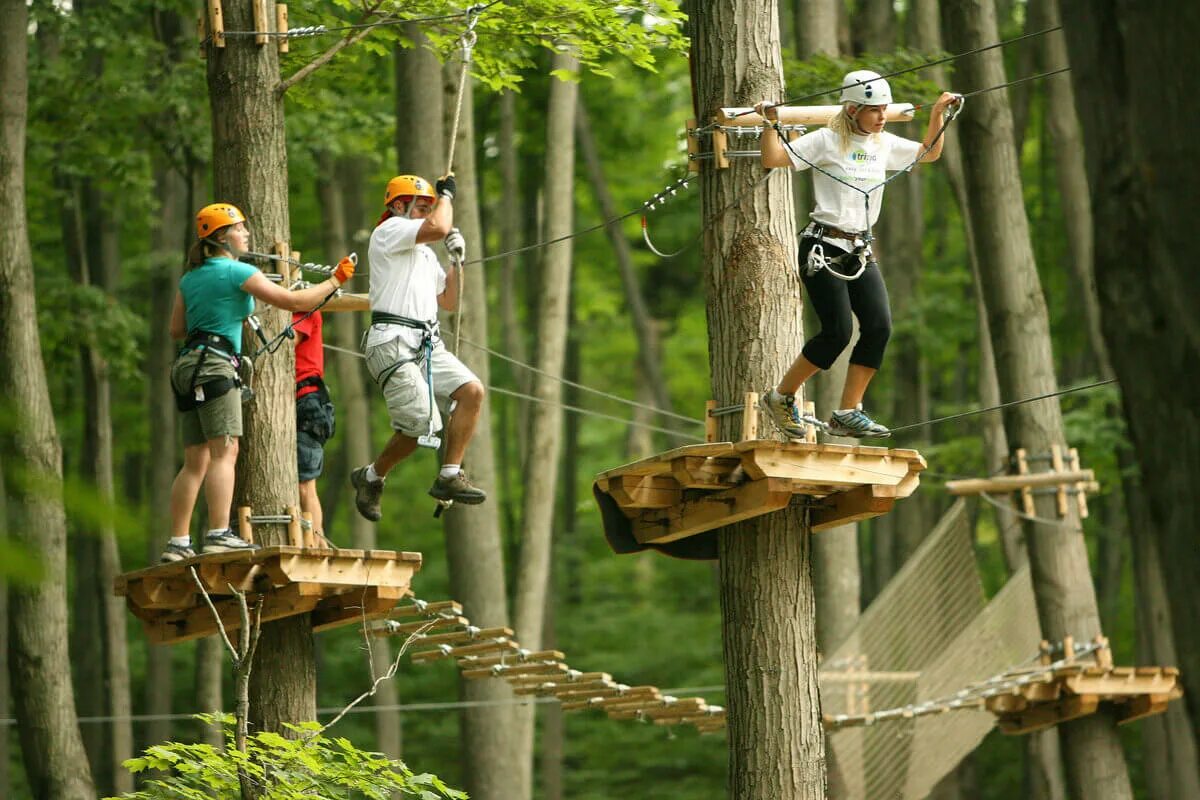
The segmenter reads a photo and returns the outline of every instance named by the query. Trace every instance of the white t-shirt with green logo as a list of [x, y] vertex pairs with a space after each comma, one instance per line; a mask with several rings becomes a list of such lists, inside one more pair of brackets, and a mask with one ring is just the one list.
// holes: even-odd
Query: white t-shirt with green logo
[[896, 136], [886, 131], [879, 134], [852, 136], [850, 146], [845, 153], [841, 152], [839, 136], [829, 128], [822, 128], [801, 137], [785, 149], [797, 170], [809, 169], [810, 162], [862, 191], [857, 191], [818, 171], [813, 172], [815, 207], [811, 215], [813, 221], [847, 232], [864, 232], [868, 229], [864, 191], [870, 194], [870, 225], [874, 226], [879, 217], [886, 173], [904, 169], [912, 163], [921, 150], [921, 143]]

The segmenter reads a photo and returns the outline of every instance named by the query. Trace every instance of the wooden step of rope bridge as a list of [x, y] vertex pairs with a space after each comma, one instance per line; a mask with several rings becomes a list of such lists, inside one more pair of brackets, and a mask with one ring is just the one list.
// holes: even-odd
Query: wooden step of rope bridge
[[149, 640], [159, 644], [177, 643], [218, 633], [217, 621], [204, 596], [207, 592], [226, 629], [231, 630], [241, 626], [240, 608], [233, 593], [244, 592], [249, 603], [262, 602], [262, 622], [311, 612], [313, 629], [318, 631], [386, 616], [409, 591], [412, 577], [422, 564], [420, 553], [376, 550], [360, 550], [286, 545], [202, 555], [123, 574], [114, 579], [114, 593], [125, 598], [128, 608], [142, 623]]
[[509, 628], [479, 628], [471, 625], [458, 603], [451, 601], [428, 603], [419, 600], [394, 610], [387, 622], [372, 629], [374, 636], [404, 638], [407, 646], [413, 648], [412, 663], [426, 663], [453, 658], [465, 679], [505, 679], [517, 696], [554, 697], [565, 711], [599, 710], [613, 719], [642, 720], [661, 726], [692, 725], [702, 733], [717, 732], [725, 727], [725, 710], [698, 697], [679, 698], [665, 694], [656, 686], [630, 686], [616, 682], [609, 673], [576, 671], [566, 664], [564, 653], [556, 650], [531, 651], [521, 648]]
[[[654, 548], [678, 557], [715, 558], [715, 536], [692, 538], [727, 525], [782, 509], [800, 498], [811, 507], [813, 532], [887, 513], [898, 499], [908, 497], [917, 487], [926, 462], [916, 450], [868, 446], [782, 441], [757, 438], [757, 421], [749, 424], [743, 419], [743, 434], [749, 438], [739, 442], [709, 442], [681, 447], [597, 474], [592, 491], [602, 512], [606, 537], [616, 553], [625, 553]], [[745, 405], [747, 418], [753, 416], [757, 397], [751, 393]]]

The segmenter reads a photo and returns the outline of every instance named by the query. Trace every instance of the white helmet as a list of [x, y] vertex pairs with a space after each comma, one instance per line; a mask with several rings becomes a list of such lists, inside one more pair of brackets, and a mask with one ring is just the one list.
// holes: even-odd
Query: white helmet
[[853, 103], [857, 105], [886, 105], [893, 102], [890, 86], [878, 73], [868, 70], [857, 70], [848, 73], [843, 79], [840, 99], [841, 103]]

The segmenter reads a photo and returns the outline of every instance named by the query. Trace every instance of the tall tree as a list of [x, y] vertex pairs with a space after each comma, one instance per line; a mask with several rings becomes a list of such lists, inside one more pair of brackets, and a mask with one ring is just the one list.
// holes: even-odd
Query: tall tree
[[[11, 792], [9, 734], [5, 729], [0, 734], [0, 796], [9, 797]], [[8, 653], [8, 582], [0, 573], [0, 652]], [[7, 658], [0, 659], [0, 719], [8, 719], [11, 712], [9, 672]], [[8, 536], [8, 510], [5, 491], [0, 491], [0, 544], [5, 544]], [[0, 460], [0, 487], [4, 487], [3, 472], [3, 462]]]
[[[473, 507], [457, 506], [449, 510], [444, 521], [452, 591], [473, 623], [485, 627], [500, 627], [509, 625], [503, 545], [496, 491], [498, 486], [490, 402], [485, 402], [467, 454], [473, 481], [493, 494], [487, 503]], [[474, 704], [464, 709], [461, 716], [462, 748], [467, 770], [466, 787], [471, 796], [483, 800], [501, 800], [525, 798], [531, 794], [530, 767], [532, 753], [521, 749], [521, 742], [511, 734], [513, 708], [505, 703], [514, 697], [506, 681], [463, 681], [461, 697]], [[473, 82], [469, 76], [463, 89], [454, 160], [459, 192], [456, 196], [455, 222], [476, 254], [468, 258], [482, 257], [485, 239], [480, 218], [480, 181], [476, 161]], [[465, 268], [462, 313], [453, 323], [461, 327], [463, 343], [457, 355], [487, 386], [491, 383], [488, 354], [477, 345], [488, 346], [488, 291], [485, 267], [479, 263]], [[461, 65], [452, 59], [445, 68], [445, 129], [450, 137]]]
[[[568, 239], [545, 248], [536, 310], [538, 350], [534, 362], [539, 371], [533, 380], [531, 391], [540, 401], [530, 409], [530, 457], [525, 467], [523, 515], [524, 526], [514, 603], [514, 629], [523, 646], [539, 650], [543, 640], [547, 591], [549, 587], [555, 503], [558, 484], [562, 434], [561, 383], [554, 378], [563, 374], [567, 339], [568, 308], [573, 262], [572, 242]], [[570, 233], [574, 217], [575, 114], [577, 110], [578, 84], [571, 80], [556, 79], [551, 82], [547, 112], [543, 240], [555, 240]], [[523, 744], [533, 741], [533, 708], [522, 708], [517, 711], [518, 729]], [[575, 72], [579, 64], [571, 54], [562, 51], [554, 55], [551, 69]]]
[[[1194, 299], [1200, 295], [1200, 279], [1190, 259], [1192, 203], [1178, 189], [1193, 184], [1197, 173], [1190, 146], [1200, 113], [1183, 99], [1200, 57], [1188, 37], [1200, 24], [1200, 9], [1194, 4], [1175, 4], [1154, 0], [1131, 7], [1109, 0], [1092, 3], [1063, 0], [1062, 9], [1077, 109], [1083, 126], [1094, 219], [1095, 263], [1103, 331], [1123, 394], [1124, 409], [1172, 606], [1172, 623], [1192, 729], [1200, 735], [1200, 632], [1191, 623], [1200, 615], [1199, 552], [1187, 539], [1200, 515], [1200, 499], [1194, 489], [1200, 469], [1194, 457], [1200, 448], [1200, 388], [1192, 380], [1180, 380], [1181, 365], [1191, 364], [1200, 348], [1200, 326], [1194, 312]], [[1146, 130], [1147, 119], [1155, 120], [1153, 134]], [[1130, 259], [1137, 258], [1142, 268], [1130, 269]], [[1167, 429], [1158, 420], [1170, 418]]]
[[[270, 251], [277, 242], [291, 244], [288, 210], [288, 168], [278, 48], [256, 44], [252, 37], [229, 37], [224, 48], [208, 45], [207, 74], [212, 120], [215, 199], [235, 204], [247, 214], [252, 245]], [[254, 378], [255, 397], [245, 408], [245, 424], [238, 464], [237, 506], [248, 505], [260, 514], [277, 514], [298, 503], [294, 395], [294, 350], [287, 346], [257, 361]], [[252, 671], [250, 690], [250, 720], [257, 730], [284, 731], [283, 724], [316, 719], [316, 700], [312, 629], [308, 613], [264, 624], [258, 653], [270, 653], [275, 665], [287, 665], [287, 669], [257, 668]], [[254, 30], [253, 0], [227, 0], [223, 7], [227, 30]], [[279, 330], [290, 323], [290, 313], [262, 304], [258, 311], [267, 330]], [[266, 545], [287, 543], [283, 525], [257, 526], [255, 539]]]
[[86, 800], [96, 796], [79, 732], [68, 668], [65, 541], [66, 525], [62, 489], [61, 447], [55, 425], [39, 338], [25, 197], [25, 154], [28, 104], [28, 9], [24, 0], [5, 0], [0, 9], [0, 211], [6, 221], [0, 228], [0, 383], [6, 387], [4, 423], [0, 428], [0, 452], [6, 453], [3, 478], [12, 521], [10, 539], [39, 558], [42, 570], [40, 583], [9, 586], [9, 644], [7, 654], [18, 730], [27, 778], [36, 797]]
[[[728, 794], [741, 798], [782, 800], [825, 797], [824, 739], [817, 700], [815, 616], [809, 530], [803, 514], [791, 508], [722, 529], [719, 542], [722, 618], [728, 710]], [[795, 270], [779, 268], [797, 261], [793, 215], [777, 211], [792, 208], [790, 177], [780, 172], [758, 186], [760, 165], [736, 160], [728, 170], [702, 172], [702, 213], [707, 220], [745, 191], [754, 193], [710, 225], [703, 238], [713, 398], [726, 403], [751, 389], [760, 391], [784, 371], [800, 338], [800, 286]], [[737, 0], [698, 8], [688, 19], [699, 108], [703, 116], [724, 105], [750, 105], [762, 98], [783, 97], [777, 3]], [[721, 434], [732, 434], [735, 421], [723, 419]]]
[[[1019, 169], [1013, 145], [1011, 113], [1003, 94], [989, 93], [973, 99], [971, 112], [958, 124], [965, 152], [972, 154], [964, 164], [971, 223], [980, 259], [980, 283], [987, 308], [1000, 385], [1005, 398], [1023, 398], [1054, 391], [1057, 387], [1046, 306], [1036, 268], [1022, 198]], [[1051, 640], [1062, 641], [1067, 635], [1084, 642], [1101, 633], [1099, 617], [1080, 520], [1073, 506], [1062, 526], [1028, 522], [1025, 530], [1042, 633]], [[1080, 797], [1131, 797], [1129, 778], [1113, 718], [1099, 713], [1061, 726], [1069, 789]], [[1009, 407], [1004, 416], [1010, 445], [1037, 454], [1064, 443], [1062, 416], [1057, 400]], [[992, 0], [948, 0], [943, 6], [947, 45], [954, 51], [979, 47], [999, 39]], [[994, 50], [958, 61], [958, 76], [963, 90], [982, 89], [1006, 82], [1001, 55]], [[1037, 497], [1038, 516], [1054, 519], [1056, 515], [1053, 496]]]

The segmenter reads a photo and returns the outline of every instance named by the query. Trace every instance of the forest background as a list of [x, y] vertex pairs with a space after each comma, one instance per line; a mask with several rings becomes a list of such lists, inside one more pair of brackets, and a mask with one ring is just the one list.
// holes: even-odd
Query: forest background
[[[135, 747], [207, 735], [190, 714], [209, 710], [225, 666], [212, 642], [153, 649], [129, 618], [126, 672], [113, 668], [104, 604], [106, 573], [148, 564], [166, 537], [153, 506], [179, 459], [177, 443], [156, 433], [153, 409], [160, 406], [166, 317], [192, 211], [211, 200], [211, 144], [204, 70], [192, 31], [192, 3], [88, 0], [71, 5], [31, 2], [27, 193], [40, 336], [63, 455], [69, 528], [70, 660], [81, 729], [100, 791], [121, 786], [111, 766], [115, 683], [125, 682]], [[685, 188], [648, 215], [656, 245], [682, 254], [661, 259], [642, 244], [637, 217], [574, 238], [564, 378], [639, 402], [635, 408], [568, 385], [560, 398], [566, 406], [559, 465], [546, 642], [566, 652], [573, 666], [723, 701], [719, 598], [714, 567], [648, 555], [614, 557], [603, 538], [589, 483], [597, 472], [697, 437], [709, 380], [697, 196]], [[652, 71], [611, 55], [566, 76], [550, 50], [532, 46], [517, 70], [519, 92], [500, 91], [495, 73], [474, 85], [474, 151], [482, 236], [468, 242], [471, 259], [544, 240], [546, 153], [565, 144], [548, 140], [546, 114], [553, 81], [578, 79], [573, 192], [574, 230], [634, 209], [686, 172], [685, 119], [694, 116], [687, 57], [674, 47], [656, 51]], [[377, 28], [287, 93], [291, 244], [306, 260], [336, 264], [338, 235], [363, 256], [385, 180], [410, 168], [405, 155], [425, 145], [408, 138], [445, 125], [444, 71], [419, 52], [421, 32], [451, 54], [459, 21]], [[977, 408], [986, 396], [979, 313], [962, 217], [946, 169], [919, 169], [924, 200], [894, 183], [879, 231], [896, 320], [892, 354], [867, 401], [885, 423], [900, 425]], [[724, 789], [725, 738], [543, 709], [539, 713], [535, 786], [539, 798], [714, 797]], [[1072, 269], [1071, 215], [1078, 198], [1062, 181], [1048, 80], [1010, 88], [1026, 208], [1050, 318], [1060, 387], [1110, 377], [1094, 335], [1093, 289]], [[1115, 386], [1062, 398], [1068, 438], [1103, 486], [1086, 526], [1103, 623], [1119, 664], [1139, 661], [1133, 544], [1123, 491], [1134, 471]], [[394, 750], [415, 768], [463, 786], [457, 680], [452, 668], [404, 664], [384, 707], [346, 717], [336, 731], [366, 749]], [[781, 21], [789, 95], [827, 89], [854, 66], [889, 72], [939, 57], [945, 49], [914, 46], [916, 21], [907, 2], [836, 3], [838, 37], [824, 55], [813, 55], [798, 23], [806, 2], [784, 4]], [[858, 526], [863, 609], [951, 501], [939, 485], [950, 477], [986, 475], [985, 416], [900, 433], [895, 446], [918, 447], [931, 465], [902, 532], [886, 517]], [[490, 502], [498, 507], [509, 577], [522, 559], [524, 493], [545, 454], [528, 452], [529, 403], [503, 392], [529, 393], [533, 374], [505, 357], [493, 356], [490, 395], [497, 475]], [[434, 459], [421, 452], [389, 480], [377, 545], [426, 555], [413, 587], [426, 600], [451, 596], [443, 532], [425, 495]], [[487, 303], [490, 347], [522, 363], [535, 360], [543, 250], [466, 267], [486, 273], [487, 297], [466, 295], [466, 314]], [[348, 429], [365, 425], [375, 445], [387, 434], [386, 411], [370, 393], [367, 417], [347, 415], [361, 395], [344, 377], [361, 367], [353, 356], [331, 349], [327, 378], [341, 417], [319, 485], [331, 540], [354, 541]], [[1009, 798], [1023, 792], [1022, 741], [992, 733], [939, 796]], [[351, 626], [317, 637], [318, 706], [339, 709], [369, 683], [360, 633]], [[0, 797], [29, 797], [0, 664]], [[991, 592], [1008, 574], [997, 517], [986, 505], [973, 510], [979, 567]], [[1045, 29], [1053, 0], [996, 1], [1003, 38]], [[1056, 69], [1049, 34], [1003, 49], [1010, 79]], [[97, 375], [111, 380], [111, 462], [98, 470], [92, 414]], [[41, 579], [38, 556], [11, 540], [0, 540], [0, 577], [18, 586]], [[927, 104], [955, 83], [950, 63], [942, 85], [926, 70], [893, 81], [896, 100]], [[1151, 796], [1144, 757], [1145, 722], [1121, 730], [1137, 796]], [[292, 3], [291, 24], [330, 24], [353, 17], [348, 4]], [[293, 39], [282, 63], [302, 65], [329, 46], [330, 38]], [[354, 349], [364, 317], [345, 314], [326, 340]], [[661, 387], [639, 365], [646, 346], [662, 366]], [[423, 103], [413, 76], [442, 96], [436, 110]], [[924, 117], [891, 130], [920, 139]], [[648, 411], [664, 402], [697, 425]], [[616, 266], [626, 256], [634, 268], [632, 283]]]

